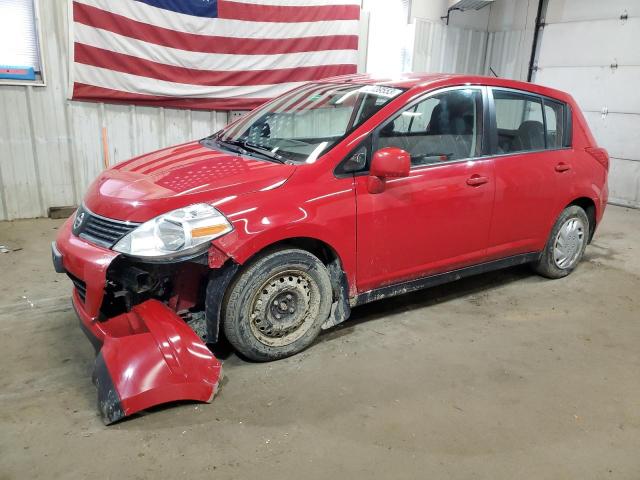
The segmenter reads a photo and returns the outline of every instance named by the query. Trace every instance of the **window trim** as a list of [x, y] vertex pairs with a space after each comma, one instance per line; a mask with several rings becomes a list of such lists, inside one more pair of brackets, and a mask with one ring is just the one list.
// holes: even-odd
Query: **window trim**
[[[487, 93], [489, 98], [490, 122], [491, 137], [490, 146], [490, 154], [492, 158], [496, 157], [500, 158], [503, 157], [564, 150], [571, 150], [573, 147], [572, 142], [573, 138], [572, 133], [572, 110], [569, 104], [563, 101], [544, 95], [528, 91], [513, 88], [496, 86], [488, 86]], [[542, 108], [543, 123], [545, 134], [545, 149], [525, 150], [516, 152], [498, 153], [498, 132], [495, 107], [494, 91], [502, 91], [536, 98], [540, 101]], [[564, 106], [565, 110], [565, 120], [564, 120], [567, 136], [563, 141], [563, 147], [547, 148], [547, 133], [545, 108], [545, 99]]]
[[[4, 79], [0, 79], [0, 87], [5, 86], [26, 86], [43, 87], [47, 86], [46, 81], [45, 55], [42, 46], [42, 33], [39, 0], [32, 0], [34, 9], [34, 23], [36, 39], [36, 44], [38, 49], [40, 62], [39, 79], [37, 76], [35, 80], [24, 80]], [[69, 2], [71, 5], [73, 2]], [[68, 18], [73, 18], [72, 16]]]
[[573, 148], [573, 109], [571, 105], [567, 103], [566, 105], [567, 111], [566, 127], [567, 137], [565, 144], [565, 148]]

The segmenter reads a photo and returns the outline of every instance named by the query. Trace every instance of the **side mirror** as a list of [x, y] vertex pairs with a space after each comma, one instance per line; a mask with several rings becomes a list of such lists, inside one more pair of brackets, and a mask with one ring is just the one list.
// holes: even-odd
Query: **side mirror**
[[371, 193], [380, 193], [384, 191], [386, 178], [392, 178], [405, 177], [409, 176], [410, 170], [410, 154], [404, 150], [396, 147], [386, 147], [375, 152], [372, 159], [368, 181], [368, 191]]

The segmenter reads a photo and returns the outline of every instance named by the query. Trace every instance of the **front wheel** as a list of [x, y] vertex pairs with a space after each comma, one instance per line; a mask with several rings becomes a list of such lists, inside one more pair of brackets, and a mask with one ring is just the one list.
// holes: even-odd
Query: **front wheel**
[[323, 263], [311, 253], [296, 249], [282, 249], [263, 256], [246, 266], [229, 288], [223, 307], [223, 328], [230, 343], [244, 356], [255, 361], [266, 361], [280, 359], [297, 353], [308, 347], [320, 332], [322, 324], [329, 317], [332, 301], [332, 289], [329, 274]]
[[590, 229], [589, 220], [584, 210], [576, 205], [568, 207], [561, 213], [552, 230], [546, 246], [540, 259], [534, 265], [535, 271], [541, 275], [551, 279], [561, 278], [571, 273], [583, 257], [588, 241], [588, 237]]

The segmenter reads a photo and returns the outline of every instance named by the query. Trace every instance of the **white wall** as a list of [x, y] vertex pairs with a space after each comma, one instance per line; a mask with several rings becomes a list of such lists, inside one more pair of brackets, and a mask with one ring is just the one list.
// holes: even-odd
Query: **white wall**
[[[449, 25], [461, 28], [476, 30], [486, 31], [488, 27], [490, 8], [485, 7], [477, 11], [472, 10], [468, 11], [452, 11], [450, 15]], [[445, 23], [440, 18], [446, 15], [449, 4], [449, 0], [413, 0], [411, 7], [411, 15], [413, 19], [418, 19], [427, 20], [441, 24]]]
[[[452, 12], [448, 29], [441, 18], [447, 14], [448, 0], [363, 0], [362, 7], [370, 16], [370, 27], [366, 71], [370, 73], [385, 75], [409, 71], [418, 71], [457, 72], [467, 64], [476, 73], [483, 73], [476, 65], [477, 58], [466, 59], [466, 52], [473, 50], [474, 56], [477, 52], [484, 59], [483, 45], [475, 42], [486, 42], [486, 38], [474, 32], [487, 32], [490, 11], [488, 7], [478, 11]], [[474, 41], [473, 46], [461, 46], [460, 42]], [[406, 15], [409, 8], [410, 16]]]
[[498, 0], [479, 10], [459, 11], [452, 11], [448, 27], [441, 18], [446, 14], [449, 3], [447, 0], [414, 0], [412, 7], [412, 17], [415, 24], [415, 36], [413, 60], [413, 71], [465, 73], [474, 73], [488, 75], [496, 74], [501, 77], [522, 80], [527, 78], [538, 0]]
[[475, 30], [451, 25], [447, 27], [441, 22], [431, 21], [417, 18], [415, 22], [415, 43], [413, 57], [413, 71], [420, 72], [462, 73], [483, 74], [485, 67], [485, 59], [488, 35], [486, 31]]
[[395, 73], [411, 70], [411, 55], [413, 48], [413, 26], [408, 23], [408, 0], [363, 0], [362, 7], [369, 17], [369, 24], [366, 71], [381, 76], [391, 75]]
[[[640, 2], [635, 0], [550, 0], [545, 16], [546, 27], [541, 31], [537, 60], [538, 68], [533, 78], [535, 82], [565, 90], [574, 96], [584, 113], [598, 143], [609, 151], [611, 162], [609, 181], [610, 202], [640, 208]], [[625, 12], [628, 17], [625, 21], [620, 18]]]
[[500, 77], [526, 81], [527, 79], [538, 5], [538, 0], [497, 0], [491, 4], [488, 28], [489, 34], [485, 75], [491, 75], [496, 74]]

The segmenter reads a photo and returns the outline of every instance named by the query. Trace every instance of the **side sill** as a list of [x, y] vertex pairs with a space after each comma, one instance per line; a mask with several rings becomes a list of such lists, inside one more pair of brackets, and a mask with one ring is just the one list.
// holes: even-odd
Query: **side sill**
[[514, 266], [525, 264], [538, 260], [541, 254], [540, 252], [529, 253], [517, 255], [468, 267], [404, 282], [383, 287], [361, 293], [350, 300], [351, 306], [356, 306], [391, 297], [447, 283], [467, 277]]

